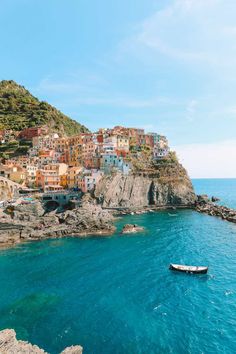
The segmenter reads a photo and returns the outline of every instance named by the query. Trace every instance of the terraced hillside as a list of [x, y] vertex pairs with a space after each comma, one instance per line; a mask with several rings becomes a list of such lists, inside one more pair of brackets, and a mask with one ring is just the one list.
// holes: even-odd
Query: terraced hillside
[[89, 131], [86, 127], [71, 119], [46, 102], [40, 101], [22, 86], [18, 85], [16, 82], [4, 80], [0, 82], [0, 129], [12, 129], [18, 131], [22, 130], [25, 128], [43, 125], [47, 125], [51, 131], [57, 132], [68, 136]]

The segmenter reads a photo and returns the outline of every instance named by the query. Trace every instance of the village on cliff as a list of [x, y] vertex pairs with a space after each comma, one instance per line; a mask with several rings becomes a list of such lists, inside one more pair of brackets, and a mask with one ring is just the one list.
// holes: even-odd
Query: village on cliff
[[152, 160], [161, 160], [167, 157], [170, 151], [166, 137], [156, 133], [151, 133], [145, 134], [144, 129], [132, 128], [128, 128], [117, 126], [111, 129], [100, 129], [95, 133], [82, 133], [69, 137], [64, 136], [54, 132], [51, 132], [47, 126], [28, 127], [20, 132], [12, 130], [4, 130], [0, 131], [0, 146], [8, 145], [17, 142], [27, 142], [29, 148], [26, 154], [15, 157], [3, 156], [0, 166], [0, 183], [4, 184], [4, 179], [7, 179], [22, 186], [22, 190], [29, 191], [38, 190], [38, 191], [54, 193], [67, 190], [80, 191], [84, 193], [92, 191], [98, 182], [104, 175], [108, 175], [119, 171], [127, 176], [132, 170], [132, 158], [142, 159], [142, 152], [147, 151]]

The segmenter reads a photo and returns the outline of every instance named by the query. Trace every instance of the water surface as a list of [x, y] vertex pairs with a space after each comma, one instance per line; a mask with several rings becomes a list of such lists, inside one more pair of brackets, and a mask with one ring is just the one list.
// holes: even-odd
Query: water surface
[[199, 194], [208, 194], [211, 198], [211, 196], [215, 196], [220, 198], [220, 200], [219, 204], [225, 205], [236, 209], [236, 179], [194, 179], [192, 180], [196, 193]]
[[[65, 347], [74, 344], [81, 344], [84, 348], [84, 353], [106, 354], [207, 353], [236, 353], [236, 225], [189, 210], [183, 210], [125, 217], [117, 222], [118, 232], [111, 237], [81, 239], [71, 238], [24, 244], [14, 248], [0, 252], [0, 284], [1, 288], [0, 315], [0, 328], [13, 328], [17, 331], [18, 337], [38, 345], [53, 354], [58, 353]], [[168, 271], [169, 262], [209, 265], [209, 275], [192, 276]], [[146, 231], [136, 235], [121, 236], [120, 231], [124, 223], [136, 223], [145, 227]]]

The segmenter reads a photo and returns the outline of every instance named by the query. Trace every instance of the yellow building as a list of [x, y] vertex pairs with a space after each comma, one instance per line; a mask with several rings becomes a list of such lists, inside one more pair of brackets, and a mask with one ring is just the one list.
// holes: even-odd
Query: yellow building
[[68, 169], [67, 178], [67, 187], [71, 189], [74, 188], [78, 187], [78, 176], [82, 169], [82, 167], [72, 167]]
[[68, 177], [67, 174], [64, 174], [60, 176], [60, 185], [64, 188], [66, 189], [68, 187], [67, 182]]
[[121, 150], [127, 152], [129, 151], [129, 138], [126, 136], [121, 135], [117, 135], [117, 150]]

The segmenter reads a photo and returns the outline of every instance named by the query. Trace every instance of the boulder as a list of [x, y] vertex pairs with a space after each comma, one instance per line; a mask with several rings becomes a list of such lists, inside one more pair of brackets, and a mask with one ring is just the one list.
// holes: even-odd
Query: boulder
[[15, 331], [11, 329], [5, 329], [7, 330], [0, 331], [0, 353], [5, 354], [18, 354], [22, 353], [39, 354], [46, 354], [46, 352], [37, 346], [24, 341], [17, 340]]
[[124, 225], [124, 226], [121, 233], [124, 234], [135, 233], [140, 232], [144, 230], [144, 227], [139, 226], [135, 224], [128, 224]]
[[40, 217], [44, 215], [45, 211], [41, 202], [37, 200], [32, 203], [26, 204], [20, 204], [16, 206], [14, 206], [14, 211], [16, 211], [22, 214], [30, 214], [35, 216], [36, 217]]
[[230, 222], [236, 223], [236, 210], [214, 204], [211, 202], [205, 203], [207, 202], [201, 203], [203, 202], [196, 204], [196, 209], [198, 212], [205, 213], [211, 216], [214, 216], [219, 217]]
[[72, 346], [65, 349], [65, 350], [60, 353], [62, 354], [82, 354], [83, 350], [84, 349], [80, 346]]
[[220, 198], [213, 196], [212, 195], [211, 200], [212, 202], [216, 202], [220, 201]]
[[198, 195], [197, 198], [197, 203], [204, 204], [206, 204], [210, 201], [208, 195], [204, 194], [205, 195]]

